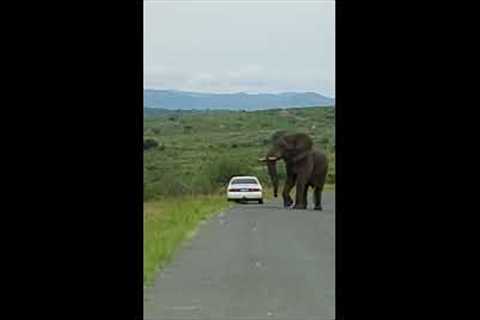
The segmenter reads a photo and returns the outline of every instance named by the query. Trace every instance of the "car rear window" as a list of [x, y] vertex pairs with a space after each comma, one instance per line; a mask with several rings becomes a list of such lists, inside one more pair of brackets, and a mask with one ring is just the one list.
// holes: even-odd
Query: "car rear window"
[[255, 184], [256, 186], [257, 182], [255, 179], [253, 179], [245, 178], [243, 179], [236, 179], [232, 181], [232, 184]]

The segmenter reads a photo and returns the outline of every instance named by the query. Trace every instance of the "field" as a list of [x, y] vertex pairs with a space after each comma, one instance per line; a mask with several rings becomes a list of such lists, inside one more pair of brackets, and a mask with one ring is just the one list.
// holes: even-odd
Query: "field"
[[[331, 159], [326, 189], [331, 189], [335, 182], [335, 163], [334, 108], [315, 108], [275, 110], [248, 112], [218, 111], [192, 112], [149, 112], [144, 119], [144, 285], [150, 285], [158, 269], [168, 262], [180, 242], [191, 235], [200, 221], [224, 209], [230, 205], [224, 197], [224, 187], [231, 175], [257, 175], [266, 189], [266, 199], [271, 197], [270, 181], [265, 166], [257, 160], [264, 155], [269, 148], [271, 134], [279, 130], [310, 133], [317, 147], [326, 151]], [[284, 173], [283, 161], [278, 166], [280, 178]]]

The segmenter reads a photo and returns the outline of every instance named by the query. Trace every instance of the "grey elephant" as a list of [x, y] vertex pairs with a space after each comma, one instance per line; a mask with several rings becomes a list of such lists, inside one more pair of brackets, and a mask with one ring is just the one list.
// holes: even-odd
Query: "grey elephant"
[[282, 158], [285, 163], [287, 177], [282, 194], [284, 207], [290, 207], [293, 203], [290, 193], [292, 188], [296, 185], [296, 196], [294, 209], [307, 209], [307, 203], [308, 187], [314, 187], [314, 210], [322, 210], [321, 201], [322, 193], [328, 170], [328, 159], [325, 153], [319, 150], [314, 150], [312, 139], [307, 134], [301, 133], [290, 134], [281, 132], [273, 136], [272, 148], [267, 153], [265, 157], [258, 160], [267, 163], [268, 170], [273, 186], [274, 196], [278, 197], [278, 177], [276, 169], [276, 162]]

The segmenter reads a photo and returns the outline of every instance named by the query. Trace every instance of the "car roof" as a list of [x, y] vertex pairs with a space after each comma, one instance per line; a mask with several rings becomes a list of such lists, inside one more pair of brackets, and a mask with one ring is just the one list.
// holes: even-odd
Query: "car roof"
[[253, 179], [257, 179], [258, 181], [258, 178], [254, 176], [235, 176], [231, 178], [231, 180], [238, 179], [248, 178]]

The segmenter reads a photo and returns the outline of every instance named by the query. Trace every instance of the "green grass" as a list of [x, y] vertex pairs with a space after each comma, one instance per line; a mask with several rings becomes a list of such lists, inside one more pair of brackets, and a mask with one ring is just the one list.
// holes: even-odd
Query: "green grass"
[[193, 233], [200, 221], [206, 219], [211, 216], [230, 206], [223, 195], [212, 195], [210, 196], [203, 196], [176, 198], [167, 198], [160, 201], [155, 201], [144, 203], [144, 285], [150, 285], [155, 277], [157, 271], [169, 261], [179, 244]]

